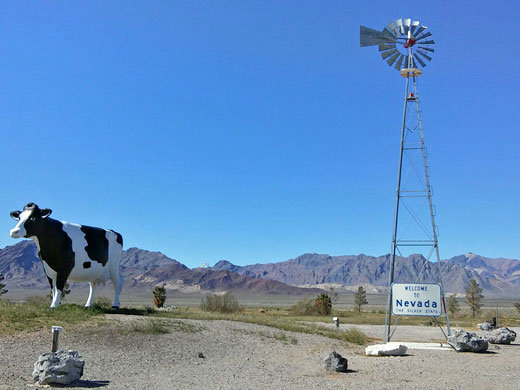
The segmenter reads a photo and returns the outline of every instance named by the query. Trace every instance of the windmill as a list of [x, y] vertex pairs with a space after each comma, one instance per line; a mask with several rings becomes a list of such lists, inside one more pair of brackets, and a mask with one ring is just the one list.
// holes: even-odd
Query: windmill
[[[442, 304], [446, 317], [448, 337], [451, 333], [448, 313], [445, 309], [445, 296], [441, 273], [438, 239], [438, 228], [435, 221], [435, 208], [432, 202], [432, 188], [430, 184], [429, 167], [427, 163], [427, 151], [425, 146], [422, 122], [417, 91], [417, 79], [422, 73], [420, 67], [426, 67], [434, 52], [432, 35], [420, 22], [409, 19], [399, 19], [388, 24], [382, 31], [360, 26], [360, 47], [378, 46], [382, 59], [395, 68], [406, 80], [397, 183], [392, 240], [384, 341], [389, 342], [392, 336], [392, 285], [394, 281], [396, 255], [403, 257], [402, 251], [414, 248], [427, 248], [426, 261], [422, 263], [417, 279], [421, 277], [426, 268], [432, 272], [430, 259], [435, 252]], [[429, 221], [424, 222], [424, 214]]]

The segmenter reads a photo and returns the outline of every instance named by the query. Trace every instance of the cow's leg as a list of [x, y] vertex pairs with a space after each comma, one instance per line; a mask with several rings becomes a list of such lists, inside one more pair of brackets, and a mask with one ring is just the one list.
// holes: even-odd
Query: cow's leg
[[112, 271], [110, 277], [114, 287], [114, 297], [113, 308], [119, 308], [120, 304], [120, 299], [119, 297], [123, 286], [124, 280], [122, 275], [119, 271], [119, 269], [117, 269]]
[[85, 305], [85, 307], [90, 307], [94, 305], [95, 296], [94, 293], [94, 284], [93, 282], [89, 282], [90, 287], [90, 291], [88, 299]]
[[57, 307], [60, 303], [61, 301], [61, 297], [66, 281], [67, 278], [62, 274], [58, 273], [55, 280], [54, 279], [53, 288], [53, 300], [50, 307], [53, 308]]
[[55, 308], [58, 304], [59, 306], [59, 300], [57, 304], [56, 301], [58, 294], [56, 284], [56, 280], [50, 279], [51, 285], [51, 292], [52, 298], [50, 307], [53, 308]]

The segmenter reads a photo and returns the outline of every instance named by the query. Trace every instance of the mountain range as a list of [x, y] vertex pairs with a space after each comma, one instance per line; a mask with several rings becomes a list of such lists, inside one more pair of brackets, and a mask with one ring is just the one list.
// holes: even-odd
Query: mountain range
[[[212, 269], [227, 270], [251, 277], [275, 280], [288, 284], [304, 287], [312, 286], [319, 287], [337, 286], [345, 288], [361, 286], [367, 287], [368, 291], [376, 293], [385, 291], [388, 283], [389, 273], [389, 261], [390, 255], [375, 257], [362, 254], [353, 256], [333, 256], [313, 253], [303, 255], [291, 260], [273, 263], [238, 266], [224, 260], [218, 262]], [[497, 258], [488, 258], [471, 253], [439, 262], [446, 292], [454, 293], [463, 293], [470, 280], [474, 278], [488, 295], [503, 296], [520, 295], [520, 260]], [[428, 261], [421, 255], [412, 255], [406, 258], [400, 257], [396, 258], [394, 277], [394, 282], [398, 283], [423, 282], [438, 282], [438, 264]]]
[[[168, 289], [183, 292], [193, 292], [202, 290], [221, 291], [245, 291], [255, 293], [280, 294], [290, 294], [294, 295], [307, 294], [315, 294], [322, 291], [315, 288], [301, 288], [289, 285], [273, 280], [254, 278], [229, 271], [200, 268], [191, 269], [177, 261], [168, 257], [161, 253], [134, 248], [130, 248], [123, 251], [120, 268], [125, 280], [124, 289], [150, 287], [157, 285], [163, 285]], [[0, 273], [5, 277], [4, 282], [8, 288], [47, 288], [49, 285], [40, 261], [37, 256], [37, 248], [32, 241], [26, 240], [0, 250]]]
[[[121, 271], [125, 279], [125, 288], [134, 288], [149, 287], [160, 284], [171, 290], [183, 292], [194, 292], [203, 290], [220, 291], [245, 291], [253, 293], [292, 294], [314, 294], [322, 292], [332, 286], [338, 289], [354, 290], [363, 285], [370, 293], [381, 293], [385, 291], [388, 281], [390, 255], [375, 257], [362, 254], [349, 256], [331, 256], [324, 254], [305, 254], [290, 260], [279, 262], [241, 266], [235, 265], [225, 260], [220, 261], [210, 268], [197, 268], [191, 269], [159, 252], [149, 251], [137, 248], [130, 248], [123, 251], [121, 262]], [[515, 259], [489, 258], [470, 253], [441, 261], [440, 266], [445, 288], [448, 293], [463, 293], [470, 279], [475, 279], [483, 289], [486, 296], [520, 296], [520, 261]], [[4, 275], [7, 288], [47, 288], [48, 283], [39, 260], [36, 255], [36, 248], [32, 241], [22, 241], [14, 245], [0, 250], [0, 274]], [[394, 282], [438, 282], [438, 265], [427, 260], [421, 255], [412, 255], [406, 258], [398, 257], [396, 261]]]

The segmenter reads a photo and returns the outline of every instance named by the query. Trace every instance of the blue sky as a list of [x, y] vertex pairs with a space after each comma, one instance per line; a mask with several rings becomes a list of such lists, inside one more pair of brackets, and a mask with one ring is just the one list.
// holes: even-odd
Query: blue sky
[[398, 17], [411, 17], [428, 26], [436, 42], [434, 59], [421, 76], [419, 88], [437, 214], [441, 258], [447, 258], [470, 251], [487, 256], [520, 258], [519, 224], [520, 206], [518, 77], [520, 3], [479, 1], [371, 2], [332, 1], [134, 1], [0, 2], [1, 163], [4, 188], [1, 192], [0, 247], [16, 243], [7, 233], [14, 225], [8, 213], [31, 201], [54, 210], [53, 218], [118, 230], [123, 234], [126, 246], [160, 251], [192, 267], [225, 259], [237, 264], [286, 260], [307, 252], [382, 255], [390, 251], [404, 80], [381, 60], [376, 47], [359, 48], [359, 24], [379, 29]]

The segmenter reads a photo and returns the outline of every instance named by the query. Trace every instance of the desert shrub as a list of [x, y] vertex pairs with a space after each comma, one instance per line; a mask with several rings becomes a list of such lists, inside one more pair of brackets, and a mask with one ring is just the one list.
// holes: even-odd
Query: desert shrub
[[298, 302], [290, 307], [289, 311], [294, 315], [307, 316], [319, 315], [320, 313], [318, 308], [315, 304], [314, 299], [310, 298], [306, 298], [303, 300]]
[[166, 300], [166, 290], [164, 286], [156, 286], [153, 291], [154, 299], [154, 303], [155, 307], [159, 308], [163, 307]]
[[105, 310], [111, 309], [112, 305], [112, 301], [109, 298], [105, 297], [99, 297], [95, 299], [95, 306], [99, 307], [100, 309]]
[[227, 292], [222, 295], [208, 294], [202, 301], [200, 307], [202, 311], [208, 312], [231, 313], [235, 313], [241, 310], [238, 302], [231, 292]]
[[319, 294], [315, 299], [315, 305], [318, 309], [319, 313], [322, 315], [328, 315], [331, 313], [332, 305], [332, 301], [330, 297], [328, 295], [324, 294]]
[[514, 305], [519, 314], [520, 314], [520, 301], [516, 302], [515, 301]]

